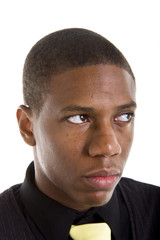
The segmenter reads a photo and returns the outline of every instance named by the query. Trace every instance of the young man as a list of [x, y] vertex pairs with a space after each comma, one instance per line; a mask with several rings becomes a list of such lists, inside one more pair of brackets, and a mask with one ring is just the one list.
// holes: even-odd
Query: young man
[[[21, 105], [17, 111], [17, 116], [20, 132], [25, 142], [33, 147], [34, 157], [34, 162], [28, 167], [25, 180], [22, 184], [12, 187], [0, 195], [0, 239], [14, 239], [18, 240], [27, 239], [47, 239], [62, 240], [73, 239], [77, 240], [94, 239], [87, 237], [81, 236], [80, 229], [84, 227], [83, 235], [90, 225], [96, 229], [97, 223], [105, 223], [107, 235], [103, 238], [101, 228], [95, 239], [133, 240], [160, 239], [160, 188], [121, 177], [132, 144], [136, 104], [135, 95], [136, 88], [134, 75], [127, 61], [119, 50], [111, 43], [100, 35], [85, 29], [67, 29], [50, 34], [42, 39], [32, 48], [25, 61], [23, 79], [23, 89], [25, 105]], [[79, 226], [77, 234], [74, 226]], [[86, 234], [92, 234], [92, 230]]]

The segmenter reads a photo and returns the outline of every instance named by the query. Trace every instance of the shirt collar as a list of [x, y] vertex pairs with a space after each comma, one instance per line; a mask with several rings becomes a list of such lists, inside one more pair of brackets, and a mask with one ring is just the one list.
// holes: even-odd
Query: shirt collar
[[[37, 226], [44, 236], [48, 236], [47, 240], [48, 239], [67, 239], [71, 226], [73, 222], [77, 217], [78, 211], [71, 209], [60, 204], [52, 199], [48, 197], [40, 191], [37, 188], [34, 183], [35, 182], [34, 177], [34, 165], [35, 164], [31, 163], [27, 170], [26, 175], [24, 182], [21, 187], [20, 192], [23, 203], [33, 221]], [[119, 223], [120, 225], [120, 219], [119, 206], [116, 191], [114, 191], [113, 195], [110, 201], [105, 205], [101, 207], [94, 208], [89, 211], [85, 214], [93, 214], [96, 212], [110, 227], [112, 232], [117, 239], [119, 239], [120, 228]], [[63, 227], [63, 232], [62, 230]]]

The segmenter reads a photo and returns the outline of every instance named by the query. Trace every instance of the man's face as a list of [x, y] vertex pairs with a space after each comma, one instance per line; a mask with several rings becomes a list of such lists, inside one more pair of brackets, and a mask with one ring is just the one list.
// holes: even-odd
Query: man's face
[[109, 201], [116, 186], [120, 179], [131, 147], [133, 135], [135, 104], [135, 83], [131, 76], [123, 69], [113, 65], [105, 65], [99, 64], [77, 68], [58, 75], [53, 79], [43, 107], [38, 117], [33, 116], [33, 131], [36, 144], [34, 148], [35, 162], [35, 171], [36, 183], [40, 190], [50, 197], [66, 206], [80, 210], [85, 210], [91, 207], [103, 205]]

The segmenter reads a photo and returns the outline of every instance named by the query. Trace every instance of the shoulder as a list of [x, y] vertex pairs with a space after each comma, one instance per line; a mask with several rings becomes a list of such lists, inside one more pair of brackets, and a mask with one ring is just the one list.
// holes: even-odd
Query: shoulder
[[16, 185], [0, 194], [0, 239], [14, 239], [19, 240], [24, 239], [33, 240], [34, 238], [31, 233], [20, 209], [15, 196], [15, 192], [18, 191], [21, 185]]
[[117, 187], [123, 197], [123, 199], [128, 209], [129, 214], [133, 232], [136, 237], [134, 238], [137, 239], [160, 239], [160, 187], [149, 184], [144, 183], [130, 179], [126, 178], [122, 178]]
[[21, 185], [16, 185], [8, 189], [7, 190], [0, 194], [0, 227], [2, 226], [1, 224], [5, 222], [8, 223], [9, 223], [10, 220], [14, 219], [16, 221], [17, 217], [18, 219], [20, 214], [21, 216], [21, 212], [16, 200], [14, 193], [14, 191], [18, 190], [20, 186]]
[[145, 183], [144, 183], [127, 178], [122, 178], [118, 185], [118, 187], [120, 190], [126, 202], [132, 206], [134, 206], [137, 208], [141, 208], [143, 205], [143, 209], [144, 211], [145, 207], [148, 212], [148, 207], [154, 211], [155, 211], [155, 207], [159, 212], [160, 215], [160, 187]]
[[[0, 194], [0, 212], [1, 214], [6, 208], [10, 207], [10, 203], [13, 207], [14, 206], [16, 205], [16, 201], [13, 191], [17, 189], [19, 189], [20, 185], [16, 185], [8, 189]], [[4, 208], [5, 206], [5, 209]]]
[[154, 185], [141, 182], [131, 179], [127, 178], [122, 178], [119, 183], [120, 188], [124, 191], [128, 191], [126, 192], [131, 193], [135, 192], [133, 193], [146, 194], [151, 194], [155, 195], [154, 194], [158, 197], [159, 196], [160, 198], [160, 187]]

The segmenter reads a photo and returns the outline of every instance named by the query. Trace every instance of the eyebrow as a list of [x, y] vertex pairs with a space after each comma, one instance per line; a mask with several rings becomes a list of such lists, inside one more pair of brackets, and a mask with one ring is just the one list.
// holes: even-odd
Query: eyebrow
[[[77, 111], [78, 112], [82, 112], [86, 113], [90, 112], [90, 113], [95, 111], [95, 108], [89, 107], [84, 107], [77, 105], [72, 105], [68, 106], [62, 109], [61, 112], [73, 112]], [[120, 110], [128, 109], [126, 108], [132, 108], [132, 107], [136, 108], [137, 106], [136, 102], [132, 101], [130, 103], [118, 106], [117, 109], [117, 110], [121, 111]]]
[[61, 112], [72, 112], [76, 111], [81, 112], [93, 112], [95, 109], [91, 107], [84, 107], [77, 105], [72, 105], [68, 106], [62, 109]]
[[129, 108], [136, 108], [137, 106], [136, 102], [135, 101], [131, 101], [130, 103], [118, 106], [117, 109], [117, 110], [121, 110]]

